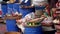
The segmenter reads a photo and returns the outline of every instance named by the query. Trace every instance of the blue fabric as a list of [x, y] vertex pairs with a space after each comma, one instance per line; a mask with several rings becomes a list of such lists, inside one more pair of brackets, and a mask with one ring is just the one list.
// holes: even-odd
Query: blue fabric
[[17, 32], [19, 31], [17, 25], [16, 24], [16, 20], [8, 20], [10, 19], [6, 20], [6, 23], [7, 31], [10, 32], [12, 31]]
[[[35, 10], [31, 8], [27, 9], [23, 8], [19, 8], [20, 13], [22, 13], [22, 18], [26, 16], [24, 15], [28, 15], [26, 14], [33, 12]], [[31, 0], [27, 0], [29, 1], [26, 3], [24, 3], [25, 1], [25, 0], [21, 3], [23, 3], [25, 4], [20, 4], [21, 7], [21, 5], [30, 6], [31, 4]]]
[[[7, 30], [8, 32], [15, 31], [18, 32], [18, 28], [16, 24], [16, 20], [9, 20], [10, 19], [6, 20], [6, 26], [7, 26]], [[19, 10], [19, 7], [18, 4], [7, 4], [7, 11], [10, 11], [10, 14], [12, 14], [13, 8], [14, 8], [14, 11], [15, 11], [15, 8], [17, 12]], [[13, 6], [15, 6], [13, 7]]]
[[13, 10], [14, 12], [18, 11], [20, 14], [19, 9], [19, 4], [14, 3], [13, 6]]
[[44, 10], [45, 8], [45, 6], [40, 6], [42, 7], [38, 6], [35, 6], [35, 9], [38, 10]]
[[33, 9], [32, 8], [28, 9], [26, 9], [20, 8], [19, 10], [21, 14], [22, 12], [22, 19], [24, 17], [29, 13], [33, 12]]
[[31, 0], [28, 0], [27, 3], [23, 3], [26, 1], [24, 0], [22, 1], [22, 5], [30, 6], [31, 4]]
[[40, 26], [36, 26], [38, 27], [25, 27], [25, 29], [24, 34], [42, 34], [42, 27]]
[[3, 13], [3, 15], [5, 15], [7, 11], [7, 5], [3, 4], [2, 3], [2, 8], [1, 6]]
[[16, 3], [12, 4], [7, 4], [7, 11], [11, 11], [10, 12], [11, 15], [12, 11], [15, 12], [16, 12], [16, 11], [20, 13], [19, 9], [20, 7], [19, 8], [20, 5]]
[[9, 14], [12, 14], [13, 8], [13, 4], [7, 4], [7, 14], [9, 11]]
[[32, 5], [31, 4], [31, 0], [27, 0], [29, 1], [25, 4], [28, 6]]

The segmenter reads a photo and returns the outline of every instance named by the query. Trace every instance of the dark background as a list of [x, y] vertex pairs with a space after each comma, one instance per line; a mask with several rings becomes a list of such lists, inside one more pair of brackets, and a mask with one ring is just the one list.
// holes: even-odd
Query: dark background
[[48, 0], [48, 2], [50, 6], [50, 8], [54, 8], [55, 7], [57, 2], [59, 1], [57, 0]]
[[2, 0], [6, 2], [6, 1], [10, 1], [8, 0]]

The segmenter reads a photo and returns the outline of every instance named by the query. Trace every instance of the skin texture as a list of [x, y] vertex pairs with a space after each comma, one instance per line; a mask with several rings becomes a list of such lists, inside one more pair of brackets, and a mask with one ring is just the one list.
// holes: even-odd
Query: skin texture
[[44, 17], [43, 17], [39, 18], [38, 18], [28, 21], [34, 23], [40, 22], [43, 18], [44, 20]]

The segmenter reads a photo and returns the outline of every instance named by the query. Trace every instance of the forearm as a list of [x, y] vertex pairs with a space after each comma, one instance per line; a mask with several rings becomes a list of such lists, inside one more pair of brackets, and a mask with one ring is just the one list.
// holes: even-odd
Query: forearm
[[35, 6], [28, 6], [28, 8], [33, 8]]
[[32, 3], [29, 7], [28, 5], [29, 8], [33, 8], [34, 6]]
[[42, 21], [44, 18], [35, 18], [37, 19], [33, 19], [29, 21], [33, 23], [34, 21], [35, 23], [38, 22]]

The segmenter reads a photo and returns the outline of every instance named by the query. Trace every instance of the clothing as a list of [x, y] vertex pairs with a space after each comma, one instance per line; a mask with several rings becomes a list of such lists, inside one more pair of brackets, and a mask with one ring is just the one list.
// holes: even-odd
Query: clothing
[[46, 3], [47, 5], [47, 0], [31, 0], [32, 7], [34, 4], [36, 10], [37, 8], [37, 10], [40, 9], [38, 10], [42, 9], [42, 11], [45, 7], [44, 4]]
[[47, 11], [46, 13], [45, 11], [44, 14], [47, 18], [48, 14]]
[[32, 5], [36, 6], [35, 7], [35, 9], [39, 10], [38, 9], [40, 10], [41, 8], [42, 10], [45, 8], [44, 4], [46, 3], [47, 5], [47, 0], [32, 0]]
[[56, 4], [56, 8], [60, 8], [60, 2], [57, 2]]
[[21, 5], [30, 6], [31, 4], [31, 0], [20, 0], [21, 4]]
[[44, 32], [45, 31], [52, 31], [55, 30], [51, 27], [42, 26]]
[[41, 5], [39, 4], [43, 5], [41, 4], [47, 2], [47, 0], [32, 0], [32, 4], [35, 5]]
[[[48, 17], [44, 19], [42, 23], [50, 24], [52, 21], [52, 17]], [[56, 30], [51, 27], [53, 26], [46, 27], [48, 26], [42, 26], [44, 32], [45, 31], [51, 31]]]
[[[43, 32], [45, 34], [55, 34], [56, 31], [55, 30], [52, 26], [46, 27], [48, 26], [42, 26]], [[48, 17], [42, 21], [45, 21], [43, 22], [47, 24], [52, 22], [52, 17]], [[48, 19], [47, 20], [47, 18], [48, 18]]]
[[19, 21], [23, 23], [21, 24], [17, 24], [18, 28], [19, 28], [23, 31], [21, 32], [24, 32], [24, 28], [25, 29], [23, 25], [24, 25], [30, 20], [35, 18], [34, 12], [27, 14], [25, 17], [17, 21]]
[[[28, 14], [36, 10], [34, 9], [36, 8], [27, 8], [29, 9], [24, 8], [20, 8], [19, 10], [21, 14], [22, 12], [22, 18], [23, 18]], [[21, 2], [20, 6], [23, 6], [21, 5], [26, 6], [30, 6], [31, 4], [31, 0], [26, 0], [28, 1], [24, 0], [20, 0]]]
[[41, 10], [35, 10], [36, 17], [40, 18], [43, 13], [43, 11]]
[[26, 3], [29, 1], [27, 0], [20, 0], [20, 2], [21, 2], [25, 1], [23, 2]]
[[31, 0], [32, 2], [31, 1], [32, 6], [35, 6], [35, 12], [39, 12], [37, 14], [42, 10], [46, 9], [45, 8], [44, 3], [47, 3], [47, 0]]

